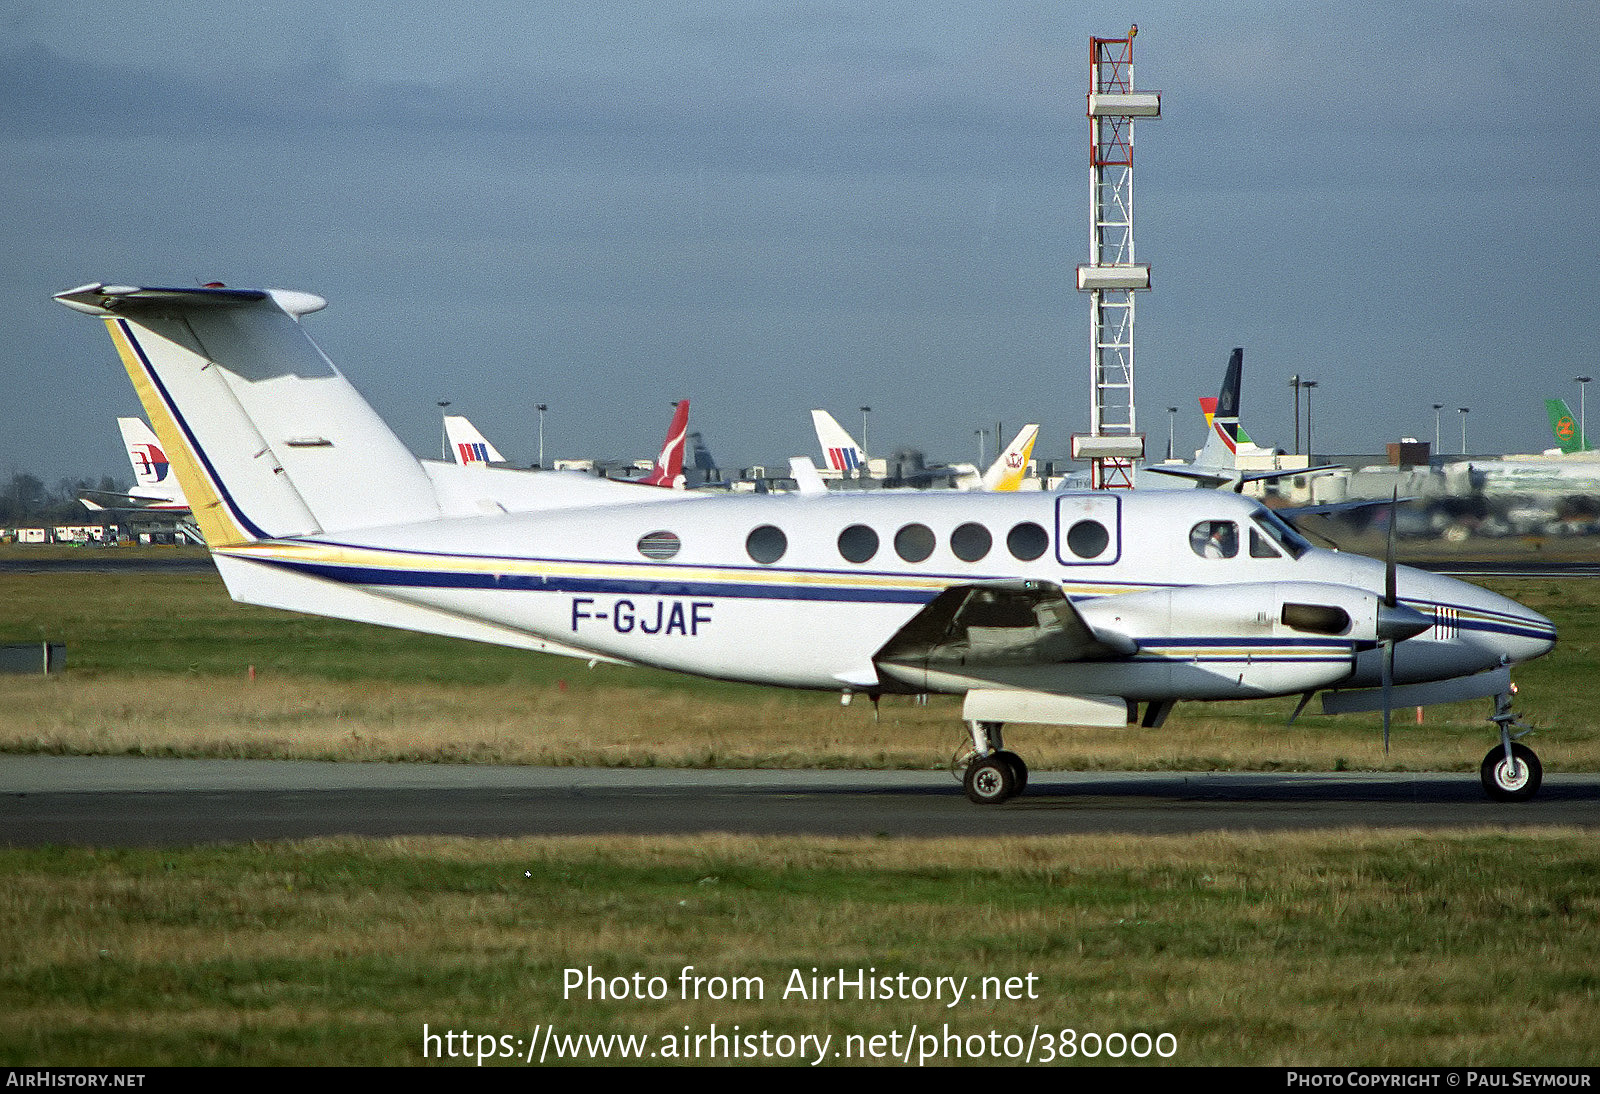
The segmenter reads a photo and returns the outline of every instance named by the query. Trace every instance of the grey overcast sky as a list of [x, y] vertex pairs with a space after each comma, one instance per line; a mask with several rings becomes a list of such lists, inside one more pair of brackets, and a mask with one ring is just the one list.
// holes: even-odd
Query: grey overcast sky
[[376, 3], [0, 2], [0, 223], [4, 230], [0, 474], [128, 476], [113, 418], [140, 409], [100, 325], [50, 302], [50, 294], [89, 281], [303, 288], [330, 299], [306, 328], [416, 452], [438, 453], [440, 399], [471, 418], [510, 459], [531, 461], [543, 401], [550, 455], [621, 457], [653, 454], [678, 397], [725, 467], [816, 453], [807, 410], [826, 406], [852, 431], [871, 405], [870, 449], [915, 444], [937, 459], [975, 459], [976, 429], [1041, 421], [1040, 455], [1056, 457], [1088, 422], [1088, 302], [1072, 286], [1088, 248], [1087, 58], [1090, 35], [1119, 36], [1137, 21], [1136, 82], [1163, 93], [1163, 119], [1136, 126], [1137, 247], [1155, 282], [1138, 303], [1138, 415], [1158, 455], [1175, 405], [1181, 454], [1203, 439], [1196, 397], [1214, 394], [1230, 347], [1245, 346], [1244, 422], [1257, 443], [1293, 447], [1291, 374], [1316, 379], [1315, 428], [1319, 452], [1375, 451], [1404, 434], [1433, 439], [1433, 403], [1444, 403], [1443, 451], [1459, 451], [1463, 405], [1473, 452], [1535, 452], [1550, 445], [1541, 399], [1578, 396], [1573, 376], [1599, 372], [1600, 4], [1344, 0], [1338, 3], [792, 2]]

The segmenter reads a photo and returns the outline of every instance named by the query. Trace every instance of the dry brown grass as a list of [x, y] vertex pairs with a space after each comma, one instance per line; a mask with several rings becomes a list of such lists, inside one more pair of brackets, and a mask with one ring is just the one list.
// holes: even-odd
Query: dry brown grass
[[[0, 678], [0, 750], [23, 752], [617, 766], [936, 768], [947, 764], [965, 740], [958, 700], [935, 696], [924, 706], [900, 697], [885, 698], [876, 714], [864, 698], [844, 707], [832, 696], [749, 689], [719, 695], [591, 683], [580, 687], [321, 680], [301, 677], [69, 676]], [[1409, 709], [1398, 714], [1391, 753], [1384, 755], [1375, 718], [1304, 718], [1293, 727], [1284, 725], [1291, 703], [1188, 704], [1159, 729], [1010, 726], [1007, 739], [1039, 770], [1096, 769], [1464, 770], [1475, 766], [1491, 740], [1480, 703], [1432, 709], [1420, 728]], [[1562, 729], [1536, 739], [1546, 766], [1555, 771], [1600, 769], [1600, 734]]]

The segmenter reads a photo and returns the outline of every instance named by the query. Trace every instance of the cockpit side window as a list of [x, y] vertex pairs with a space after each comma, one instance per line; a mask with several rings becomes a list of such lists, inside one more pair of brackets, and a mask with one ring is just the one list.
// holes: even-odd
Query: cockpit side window
[[1237, 526], [1231, 521], [1210, 520], [1197, 523], [1190, 531], [1190, 545], [1195, 554], [1203, 558], [1225, 559], [1236, 557], [1239, 547]]
[[1298, 560], [1312, 547], [1311, 543], [1302, 536], [1281, 518], [1270, 510], [1262, 507], [1255, 513], [1254, 523], [1285, 552], [1292, 558]]
[[1251, 528], [1249, 539], [1249, 555], [1253, 558], [1280, 558], [1281, 554], [1257, 528]]

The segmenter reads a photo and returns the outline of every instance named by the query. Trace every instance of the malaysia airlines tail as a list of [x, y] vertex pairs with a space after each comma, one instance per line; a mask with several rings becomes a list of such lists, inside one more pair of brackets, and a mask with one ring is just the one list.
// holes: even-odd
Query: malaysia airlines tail
[[685, 488], [686, 480], [683, 470], [690, 400], [682, 399], [675, 404], [675, 410], [662, 448], [649, 475], [639, 480], [643, 484], [666, 488], [681, 490]]
[[187, 508], [187, 502], [156, 436], [143, 419], [135, 417], [118, 417], [118, 424], [134, 474], [135, 485], [129, 496], [146, 499], [152, 504], [163, 503], [170, 507]]
[[981, 489], [1001, 492], [1018, 490], [1026, 475], [1032, 449], [1038, 436], [1039, 424], [1029, 424], [1022, 429], [987, 470], [982, 478]]
[[1580, 423], [1571, 413], [1564, 399], [1546, 399], [1545, 404], [1552, 432], [1562, 454], [1574, 454], [1590, 450]]
[[118, 417], [118, 424], [134, 476], [134, 485], [128, 493], [116, 493], [104, 491], [87, 491], [78, 500], [90, 511], [129, 510], [180, 513], [189, 511], [188, 503], [158, 439], [143, 419], [135, 417]]
[[814, 409], [812, 415], [815, 429], [826, 467], [851, 477], [867, 470], [867, 456], [864, 450], [826, 410]]
[[454, 462], [460, 465], [485, 466], [507, 462], [499, 452], [465, 416], [444, 416], [444, 428]]

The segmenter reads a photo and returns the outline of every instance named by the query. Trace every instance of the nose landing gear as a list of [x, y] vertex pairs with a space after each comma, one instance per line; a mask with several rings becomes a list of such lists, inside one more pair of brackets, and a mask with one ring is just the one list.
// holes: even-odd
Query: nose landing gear
[[[1531, 731], [1511, 709], [1514, 690], [1497, 695], [1495, 712], [1491, 719], [1500, 729], [1501, 744], [1489, 750], [1482, 763], [1480, 773], [1483, 786], [1489, 797], [1497, 801], [1518, 802], [1530, 800], [1539, 790], [1542, 780], [1542, 766], [1534, 750], [1516, 741]], [[1512, 735], [1511, 726], [1523, 727], [1520, 733]]]

